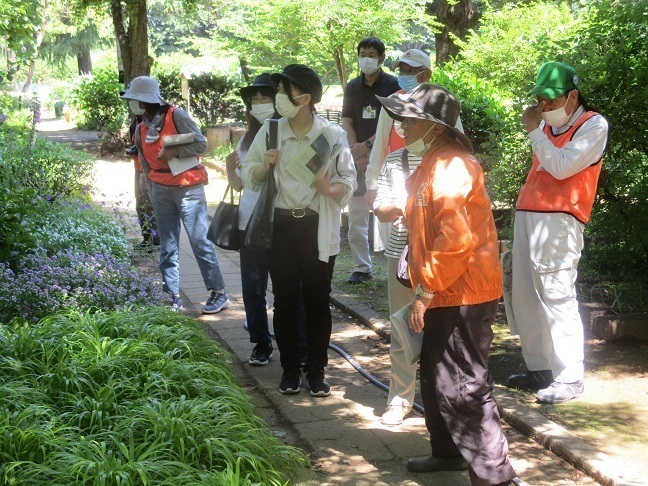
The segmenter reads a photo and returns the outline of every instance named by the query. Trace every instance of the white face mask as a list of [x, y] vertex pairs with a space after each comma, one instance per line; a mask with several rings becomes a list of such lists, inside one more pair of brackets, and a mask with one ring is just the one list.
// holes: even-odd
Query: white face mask
[[272, 117], [275, 111], [275, 106], [271, 103], [265, 103], [259, 104], [251, 105], [250, 113], [261, 123], [268, 119]]
[[[280, 115], [284, 117], [291, 118], [295, 117], [299, 111], [302, 105], [295, 106], [290, 100], [288, 96], [284, 93], [277, 93], [276, 96], [275, 103], [277, 111]], [[295, 100], [302, 97], [306, 96], [305, 94], [303, 95], [293, 97]]]
[[134, 115], [142, 115], [145, 113], [145, 109], [141, 108], [140, 107], [140, 102], [137, 100], [129, 100], [129, 107], [131, 111]]
[[370, 75], [374, 73], [378, 70], [378, 59], [367, 57], [358, 57], [358, 63], [361, 70], [365, 75]]
[[563, 107], [550, 111], [542, 113], [542, 117], [546, 124], [553, 127], [560, 127], [566, 124], [569, 120], [571, 116], [567, 114], [564, 105]]
[[435, 142], [436, 138], [433, 138], [430, 142], [426, 143], [423, 140], [432, 129], [434, 126], [433, 124], [426, 133], [420, 138], [414, 142], [405, 146], [407, 150], [414, 155], [419, 156], [423, 156], [427, 152], [434, 142]]

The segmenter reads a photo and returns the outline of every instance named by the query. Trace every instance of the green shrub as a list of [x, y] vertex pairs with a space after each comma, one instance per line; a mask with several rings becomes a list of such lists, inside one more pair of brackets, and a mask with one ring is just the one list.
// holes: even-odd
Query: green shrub
[[247, 394], [238, 384], [230, 363], [231, 357], [214, 341], [207, 336], [197, 321], [168, 310], [151, 308], [133, 311], [87, 314], [75, 312], [48, 317], [35, 326], [17, 324], [0, 327], [0, 475], [4, 484], [69, 484], [244, 485], [248, 484], [281, 485], [303, 479], [308, 462], [303, 452], [280, 442], [258, 415]]
[[73, 103], [77, 108], [83, 120], [80, 124], [85, 129], [99, 129], [109, 131], [115, 131], [121, 128], [125, 122], [128, 111], [127, 104], [120, 98], [119, 94], [123, 87], [119, 82], [118, 71], [110, 69], [99, 69], [94, 71], [93, 75], [82, 77], [80, 84], [73, 91]]
[[38, 137], [32, 147], [24, 140], [9, 141], [3, 154], [5, 170], [9, 171], [17, 187], [28, 188], [36, 190], [40, 197], [75, 197], [86, 193], [91, 180], [94, 167], [93, 159], [83, 152], [72, 149], [69, 145], [51, 142], [47, 139]]
[[27, 213], [31, 210], [30, 202], [36, 198], [36, 192], [30, 189], [18, 188], [11, 176], [5, 169], [0, 155], [0, 166], [4, 169], [0, 171], [0, 262], [6, 262], [13, 266], [19, 257], [35, 247], [35, 242], [33, 236], [29, 230], [23, 223]]
[[80, 201], [56, 200], [50, 203], [46, 201], [39, 203], [41, 207], [27, 214], [22, 223], [28, 228], [38, 248], [51, 255], [64, 250], [80, 251], [88, 254], [103, 253], [109, 254], [118, 261], [125, 262], [129, 261], [130, 254], [126, 238], [121, 225], [109, 218], [106, 212], [96, 206]]
[[181, 89], [180, 68], [166, 64], [162, 66], [156, 64], [152, 71], [151, 76], [159, 82], [161, 95], [164, 100], [175, 106], [185, 107], [185, 102], [181, 96]]
[[239, 87], [237, 82], [226, 76], [209, 73], [193, 75], [190, 81], [191, 94], [190, 103], [191, 111], [198, 119], [203, 128], [227, 121], [244, 121], [245, 108], [238, 94]]

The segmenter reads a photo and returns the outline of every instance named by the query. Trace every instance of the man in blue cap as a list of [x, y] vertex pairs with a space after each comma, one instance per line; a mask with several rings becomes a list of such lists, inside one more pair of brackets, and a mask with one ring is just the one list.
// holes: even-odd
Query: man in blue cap
[[507, 318], [512, 334], [519, 334], [527, 372], [510, 376], [506, 386], [537, 391], [537, 400], [542, 403], [560, 403], [582, 395], [584, 391], [584, 332], [578, 309], [575, 285], [578, 264], [583, 246], [584, 225], [589, 221], [601, 168], [602, 157], [606, 145], [608, 128], [606, 119], [588, 106], [578, 87], [579, 79], [573, 67], [559, 62], [547, 62], [540, 67], [535, 85], [530, 94], [536, 95], [537, 103], [523, 111], [522, 122], [532, 143], [533, 164], [517, 200], [512, 255], [512, 292], [507, 307]]

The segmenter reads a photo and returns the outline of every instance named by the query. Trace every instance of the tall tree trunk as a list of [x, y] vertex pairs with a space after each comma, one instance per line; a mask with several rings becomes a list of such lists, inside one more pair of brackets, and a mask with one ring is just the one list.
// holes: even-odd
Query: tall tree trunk
[[338, 77], [340, 84], [343, 88], [347, 85], [348, 77], [346, 70], [343, 47], [339, 46], [333, 53], [335, 63], [335, 67]]
[[126, 85], [135, 77], [149, 75], [153, 60], [148, 54], [147, 8], [147, 0], [137, 0], [137, 9], [133, 12], [124, 9], [119, 0], [111, 0], [111, 13], [124, 71], [124, 81]]
[[35, 70], [35, 60], [31, 60], [27, 73], [26, 79], [21, 90], [21, 93], [26, 93], [29, 91], [33, 78], [33, 77]]
[[428, 15], [435, 16], [444, 27], [441, 32], [435, 33], [436, 55], [436, 65], [441, 66], [446, 63], [449, 59], [457, 55], [460, 50], [453, 40], [453, 36], [463, 40], [470, 30], [474, 28], [478, 23], [481, 16], [481, 12], [477, 12], [473, 7], [471, 0], [460, 0], [451, 2], [447, 0], [434, 0], [433, 2], [427, 3], [426, 8]]
[[77, 53], [77, 59], [78, 71], [79, 75], [91, 74], [92, 70], [92, 63], [90, 50], [86, 48], [81, 52]]
[[35, 69], [35, 62], [38, 56], [38, 51], [43, 40], [45, 36], [45, 22], [43, 19], [43, 24], [41, 30], [37, 34], [34, 54], [30, 63], [25, 82], [21, 91], [23, 94], [28, 92], [32, 82]]

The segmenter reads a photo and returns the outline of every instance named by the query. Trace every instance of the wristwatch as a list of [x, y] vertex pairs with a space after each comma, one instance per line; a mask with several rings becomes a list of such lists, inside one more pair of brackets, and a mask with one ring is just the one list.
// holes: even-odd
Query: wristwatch
[[367, 147], [371, 149], [373, 146], [373, 144], [370, 139], [369, 139], [364, 142], [364, 143]]
[[423, 298], [431, 299], [434, 297], [434, 293], [425, 291], [421, 285], [419, 283], [416, 288], [415, 292], [416, 296], [425, 297]]

